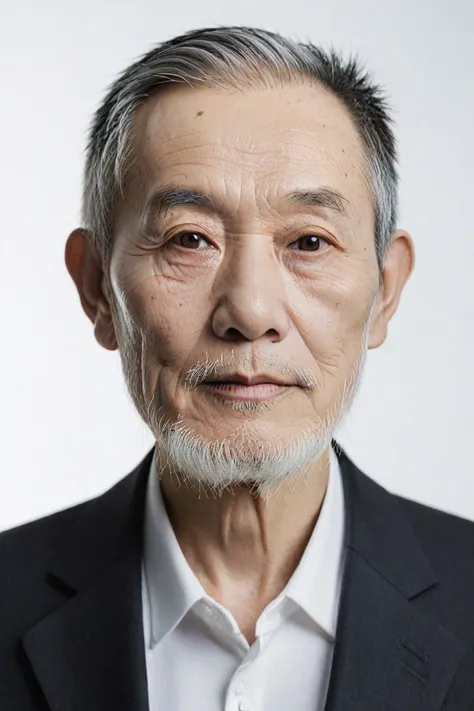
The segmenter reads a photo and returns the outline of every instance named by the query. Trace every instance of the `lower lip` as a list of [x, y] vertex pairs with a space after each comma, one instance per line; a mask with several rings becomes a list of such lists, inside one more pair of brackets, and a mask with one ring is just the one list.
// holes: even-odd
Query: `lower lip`
[[292, 386], [284, 386], [273, 383], [264, 383], [253, 385], [246, 385], [238, 383], [228, 383], [224, 384], [204, 383], [203, 385], [208, 389], [222, 397], [234, 400], [265, 400], [272, 399], [290, 390]]

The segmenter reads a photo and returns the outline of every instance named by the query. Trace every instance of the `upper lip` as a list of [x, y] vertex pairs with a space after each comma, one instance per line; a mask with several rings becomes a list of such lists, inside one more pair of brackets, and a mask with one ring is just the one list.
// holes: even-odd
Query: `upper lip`
[[204, 382], [234, 382], [243, 384], [249, 386], [265, 383], [271, 383], [281, 385], [290, 385], [291, 383], [275, 375], [262, 373], [263, 374], [257, 374], [250, 376], [237, 373], [232, 373], [232, 374], [209, 378]]

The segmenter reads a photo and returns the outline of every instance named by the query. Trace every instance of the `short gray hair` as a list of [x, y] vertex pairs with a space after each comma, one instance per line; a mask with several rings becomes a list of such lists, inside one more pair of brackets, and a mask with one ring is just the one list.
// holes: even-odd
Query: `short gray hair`
[[314, 44], [297, 42], [266, 30], [239, 26], [198, 29], [159, 44], [143, 55], [121, 73], [108, 88], [105, 98], [93, 116], [89, 131], [84, 174], [81, 218], [84, 227], [89, 231], [91, 246], [96, 256], [103, 264], [108, 262], [112, 248], [112, 223], [118, 199], [124, 194], [125, 178], [133, 162], [132, 133], [134, 114], [138, 106], [165, 84], [184, 84], [190, 86], [269, 86], [273, 82], [285, 84], [306, 79], [317, 82], [332, 92], [348, 110], [361, 139], [368, 171], [367, 184], [373, 203], [375, 223], [374, 238], [379, 270], [397, 222], [398, 184], [396, 142], [391, 126], [392, 122], [385, 94], [355, 57], [345, 60], [335, 50], [324, 51]]

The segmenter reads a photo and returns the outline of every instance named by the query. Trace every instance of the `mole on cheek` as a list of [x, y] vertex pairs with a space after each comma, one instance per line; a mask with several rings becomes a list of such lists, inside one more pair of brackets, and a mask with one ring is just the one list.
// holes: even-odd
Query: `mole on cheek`
[[198, 111], [196, 115], [198, 116], [202, 116], [204, 112], [201, 110], [202, 111]]

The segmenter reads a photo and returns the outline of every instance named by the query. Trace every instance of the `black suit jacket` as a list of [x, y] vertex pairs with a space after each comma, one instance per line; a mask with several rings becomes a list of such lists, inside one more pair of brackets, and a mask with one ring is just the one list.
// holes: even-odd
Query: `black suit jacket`
[[[148, 703], [141, 606], [141, 541], [146, 483], [152, 455], [152, 450], [131, 474], [96, 499], [0, 534], [0, 711], [148, 711]], [[333, 442], [341, 467], [348, 520], [347, 554], [337, 633], [326, 711], [474, 711], [474, 524], [391, 494], [358, 470], [339, 446]], [[294, 664], [303, 664], [305, 659], [295, 659]]]

